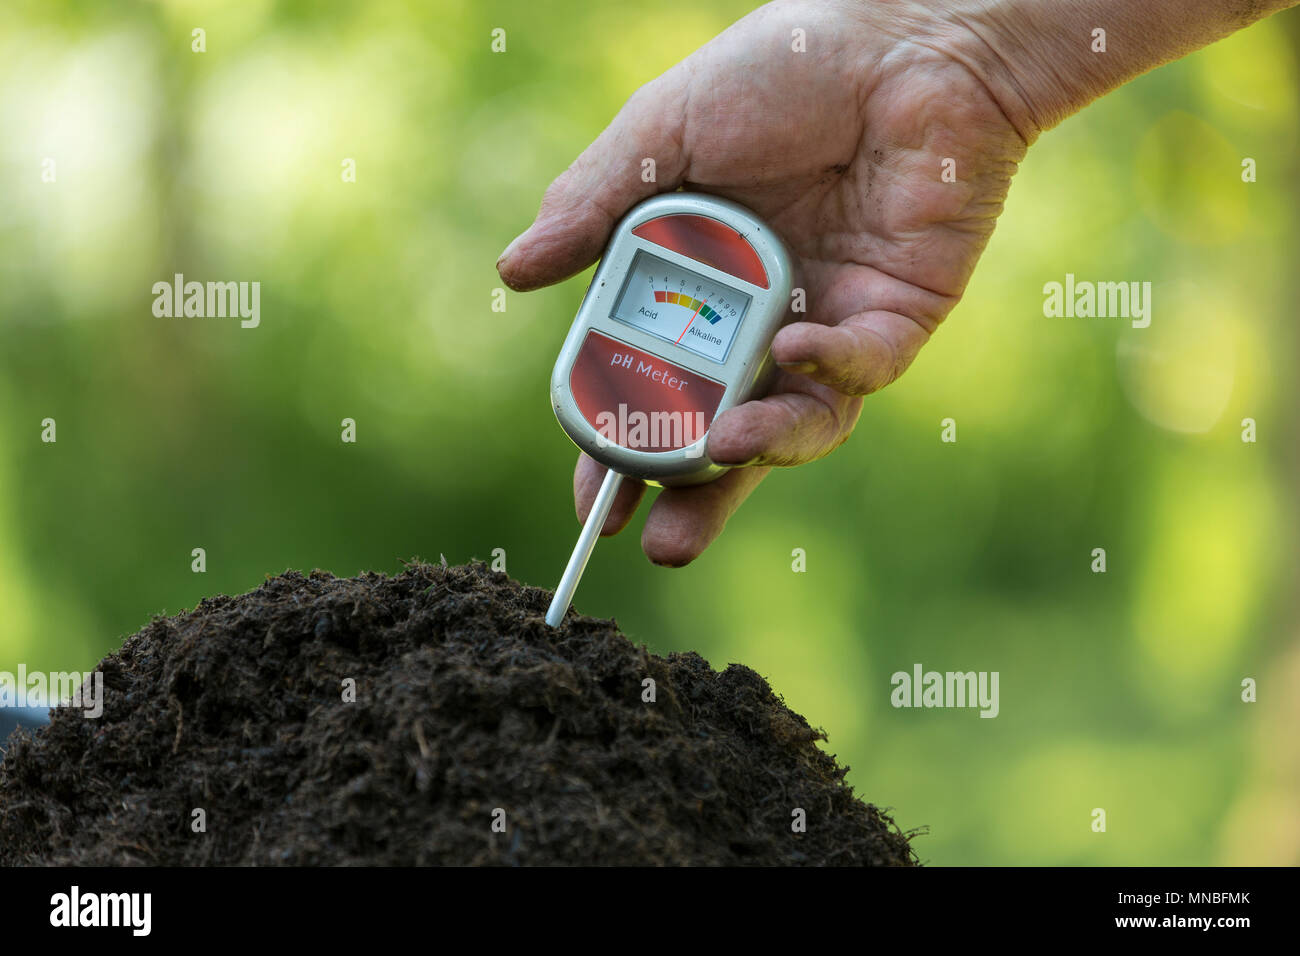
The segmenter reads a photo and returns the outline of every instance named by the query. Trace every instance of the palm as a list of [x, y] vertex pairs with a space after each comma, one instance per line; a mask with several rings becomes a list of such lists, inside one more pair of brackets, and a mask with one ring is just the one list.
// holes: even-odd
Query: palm
[[[820, 388], [805, 375], [785, 375], [777, 390], [817, 399], [835, 414], [819, 416], [829, 451], [849, 433], [859, 406], [855, 396], [883, 386], [898, 376], [959, 298], [988, 239], [1025, 145], [985, 88], [962, 64], [939, 52], [918, 49], [905, 57], [889, 56], [897, 41], [863, 18], [860, 30], [846, 36], [841, 16], [824, 30], [810, 11], [768, 7], [743, 20], [661, 78], [664, 103], [688, 102], [681, 123], [686, 184], [737, 199], [767, 219], [799, 258], [808, 309], [803, 321], [836, 328], [846, 343], [853, 336], [873, 360], [828, 368], [816, 379], [835, 388]], [[839, 342], [819, 331], [796, 325], [784, 331], [773, 348], [779, 360], [808, 350], [810, 336], [822, 338], [820, 351], [834, 352]], [[807, 53], [778, 45], [802, 24]], [[758, 69], [737, 68], [757, 50], [774, 50]], [[786, 459], [764, 457], [776, 465], [806, 458], [806, 447]]]

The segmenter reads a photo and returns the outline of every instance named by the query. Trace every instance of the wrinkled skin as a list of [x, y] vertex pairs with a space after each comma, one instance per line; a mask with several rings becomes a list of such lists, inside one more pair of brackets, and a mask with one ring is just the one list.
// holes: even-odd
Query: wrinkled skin
[[[777, 230], [796, 257], [808, 310], [776, 335], [771, 351], [783, 369], [771, 394], [723, 413], [711, 427], [707, 451], [715, 462], [740, 466], [710, 485], [663, 490], [647, 516], [642, 539], [645, 554], [656, 563], [682, 566], [700, 555], [772, 466], [794, 466], [826, 456], [848, 438], [859, 416], [863, 396], [895, 381], [957, 303], [1001, 212], [1013, 173], [1034, 133], [1013, 124], [978, 67], [988, 48], [958, 21], [898, 3], [775, 3], [759, 9], [634, 94], [604, 132], [547, 191], [535, 223], [504, 252], [497, 266], [511, 288], [526, 290], [558, 282], [598, 259], [616, 222], [636, 201], [680, 187], [727, 196], [753, 209]], [[578, 516], [584, 520], [604, 473], [604, 467], [581, 455], [574, 475]], [[628, 523], [644, 493], [645, 485], [630, 479], [624, 483], [603, 533], [614, 534]], [[645, 156], [656, 161], [657, 183], [640, 179]], [[805, 30], [807, 53], [791, 51], [793, 29]], [[944, 159], [954, 159], [956, 182], [943, 182]]]

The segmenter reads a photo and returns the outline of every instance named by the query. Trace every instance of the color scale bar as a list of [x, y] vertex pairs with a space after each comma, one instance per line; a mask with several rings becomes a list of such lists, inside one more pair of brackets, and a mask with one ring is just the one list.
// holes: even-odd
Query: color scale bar
[[716, 324], [722, 318], [717, 312], [702, 302], [687, 295], [673, 292], [655, 291], [654, 295], [657, 302], [665, 302], [671, 304], [676, 304], [698, 314], [712, 324]]

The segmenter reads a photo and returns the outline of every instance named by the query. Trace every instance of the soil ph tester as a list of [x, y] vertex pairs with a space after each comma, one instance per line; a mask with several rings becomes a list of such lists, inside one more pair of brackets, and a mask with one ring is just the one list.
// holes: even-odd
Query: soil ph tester
[[547, 624], [557, 626], [565, 613], [625, 475], [663, 486], [697, 484], [717, 479], [729, 469], [710, 461], [706, 451], [709, 426], [721, 412], [764, 394], [774, 369], [769, 346], [785, 318], [793, 282], [790, 257], [776, 234], [754, 214], [738, 204], [712, 196], [679, 192], [657, 196], [638, 205], [618, 224], [565, 340], [552, 374], [551, 399], [560, 425], [585, 454], [609, 468], [546, 615]]

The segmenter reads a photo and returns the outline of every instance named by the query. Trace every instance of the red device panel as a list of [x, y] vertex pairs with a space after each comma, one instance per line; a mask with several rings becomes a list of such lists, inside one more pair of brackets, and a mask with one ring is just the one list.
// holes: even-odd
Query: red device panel
[[614, 444], [640, 451], [661, 452], [682, 448], [704, 436], [712, 422], [725, 392], [725, 385], [590, 329], [570, 372], [569, 385], [579, 411], [593, 428]]
[[769, 288], [769, 280], [758, 254], [741, 234], [718, 220], [698, 215], [674, 214], [653, 219], [634, 228], [633, 234], [668, 249], [711, 266], [759, 287]]

